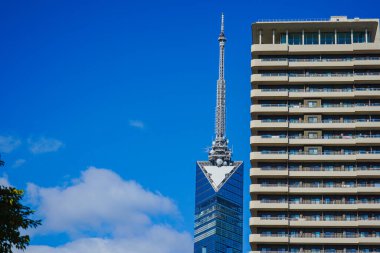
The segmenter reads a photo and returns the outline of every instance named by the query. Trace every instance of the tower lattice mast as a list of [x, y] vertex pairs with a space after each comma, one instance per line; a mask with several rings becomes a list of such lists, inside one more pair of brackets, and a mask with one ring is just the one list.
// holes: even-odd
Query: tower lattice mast
[[213, 141], [211, 150], [209, 152], [209, 161], [214, 164], [218, 166], [229, 165], [231, 162], [232, 151], [228, 148], [228, 141], [225, 136], [226, 128], [226, 83], [224, 77], [224, 58], [226, 38], [224, 32], [224, 16], [222, 13], [221, 22], [221, 32], [218, 38], [219, 44], [219, 77], [217, 81], [217, 92], [215, 118], [215, 140]]

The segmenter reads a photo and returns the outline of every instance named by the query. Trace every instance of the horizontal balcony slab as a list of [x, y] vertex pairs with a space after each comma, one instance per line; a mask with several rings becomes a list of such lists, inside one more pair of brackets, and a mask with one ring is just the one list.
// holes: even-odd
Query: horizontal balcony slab
[[357, 225], [357, 221], [327, 221], [323, 220], [313, 221], [304, 219], [301, 219], [297, 220], [290, 220], [289, 226], [300, 227], [356, 227]]
[[249, 223], [251, 227], [268, 226], [274, 227], [279, 226], [287, 226], [289, 225], [289, 221], [286, 219], [265, 219], [258, 217], [251, 217], [249, 221]]
[[288, 122], [267, 122], [259, 120], [251, 120], [250, 125], [251, 129], [260, 128], [270, 128], [283, 129], [287, 129], [288, 127]]
[[288, 144], [288, 138], [281, 138], [277, 137], [267, 138], [260, 136], [251, 136], [250, 139], [250, 143], [254, 145], [255, 144], [264, 144], [268, 145], [270, 144], [274, 145], [279, 144]]
[[286, 243], [289, 241], [289, 237], [287, 236], [264, 236], [260, 234], [251, 234], [249, 237], [250, 242], [255, 243]]
[[366, 90], [344, 91], [327, 91], [321, 92], [294, 91], [290, 92], [281, 90], [277, 90], [273, 91], [257, 89], [251, 89], [251, 98], [361, 98], [376, 97], [380, 97], [380, 90]]
[[264, 186], [260, 184], [251, 184], [250, 187], [250, 192], [253, 193], [287, 193], [288, 191], [288, 187], [286, 186]]
[[289, 171], [289, 176], [292, 177], [303, 177], [301, 178], [308, 177], [312, 178], [316, 177], [318, 178], [321, 177], [333, 178], [350, 177], [356, 177], [357, 175], [356, 171]]
[[264, 154], [260, 152], [251, 152], [250, 155], [250, 159], [253, 160], [269, 161], [273, 160], [280, 161], [284, 161], [288, 160], [288, 154]]
[[250, 171], [250, 176], [252, 177], [263, 176], [261, 177], [266, 176], [275, 177], [284, 177], [288, 176], [288, 170], [264, 170], [260, 168], [251, 168]]
[[355, 204], [289, 204], [289, 209], [292, 210], [312, 210], [316, 211], [329, 210], [333, 211], [346, 210], [357, 210], [357, 205]]
[[289, 187], [289, 193], [309, 194], [356, 194], [357, 192], [357, 188], [355, 187]]
[[289, 82], [289, 77], [286, 75], [271, 75], [273, 76], [258, 74], [252, 74], [251, 77], [251, 83], [269, 83], [267, 84], [274, 83], [272, 84], [279, 83]]
[[253, 210], [255, 209], [260, 210], [287, 210], [288, 208], [288, 203], [266, 203], [256, 200], [252, 200], [254, 201], [250, 201], [250, 209]]
[[325, 170], [327, 171], [319, 170], [321, 171], [311, 170], [290, 170], [286, 169], [278, 170], [273, 170], [258, 168], [251, 168], [250, 175], [252, 177], [264, 177], [268, 176], [275, 177], [285, 177], [290, 176], [288, 177], [317, 178], [324, 177], [339, 178], [362, 177], [380, 177], [380, 170], [339, 170], [333, 171]]
[[300, 155], [296, 154], [294, 154], [289, 155], [289, 160], [292, 161], [356, 161], [357, 158], [356, 155], [322, 155], [324, 154], [318, 155], [312, 155], [302, 154]]
[[358, 242], [357, 238], [344, 238], [334, 237], [330, 238], [318, 237], [290, 237], [290, 241], [289, 242], [293, 244], [357, 244]]

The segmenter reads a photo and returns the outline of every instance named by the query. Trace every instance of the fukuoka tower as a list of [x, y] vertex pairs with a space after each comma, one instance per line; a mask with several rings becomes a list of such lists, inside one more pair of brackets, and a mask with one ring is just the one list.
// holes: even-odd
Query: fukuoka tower
[[224, 59], [226, 39], [224, 32], [224, 16], [222, 13], [221, 28], [221, 32], [218, 38], [219, 44], [219, 77], [217, 81], [217, 89], [215, 119], [215, 138], [209, 151], [207, 161], [197, 161], [196, 166], [195, 220], [194, 229], [194, 253], [242, 253], [243, 231], [243, 161], [232, 161], [232, 152], [228, 145], [228, 141], [226, 137], [226, 82], [224, 78]]

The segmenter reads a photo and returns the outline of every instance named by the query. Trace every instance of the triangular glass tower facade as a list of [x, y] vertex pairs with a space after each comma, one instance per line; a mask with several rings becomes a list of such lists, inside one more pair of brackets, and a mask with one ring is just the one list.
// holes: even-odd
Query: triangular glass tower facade
[[220, 56], [219, 65], [219, 78], [217, 82], [217, 96], [215, 124], [215, 139], [209, 152], [208, 161], [198, 161], [196, 165], [196, 185], [195, 208], [194, 241], [194, 253], [242, 253], [243, 227], [243, 162], [239, 161], [232, 161], [232, 152], [228, 146], [228, 141], [225, 136], [225, 116], [226, 108], [225, 104], [226, 86], [224, 78], [224, 48], [226, 40], [224, 33], [224, 17], [222, 14], [222, 20], [221, 33], [219, 36]]

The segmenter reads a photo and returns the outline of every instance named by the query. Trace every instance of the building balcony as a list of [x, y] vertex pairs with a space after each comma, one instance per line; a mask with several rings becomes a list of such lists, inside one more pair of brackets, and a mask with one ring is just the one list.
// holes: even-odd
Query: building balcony
[[264, 68], [262, 69], [268, 68], [273, 69], [277, 67], [280, 68], [288, 67], [289, 64], [288, 59], [284, 58], [274, 58], [272, 59], [252, 59], [251, 62], [251, 67], [254, 68]]
[[274, 128], [278, 130], [288, 129], [300, 129], [298, 130], [307, 129], [321, 129], [325, 130], [346, 129], [348, 130], [353, 129], [380, 129], [380, 120], [358, 120], [349, 122], [329, 121], [311, 123], [300, 121], [293, 121], [289, 122], [286, 120], [251, 120], [250, 125], [252, 129], [272, 129]]
[[306, 236], [300, 237], [290, 237], [290, 241], [289, 242], [293, 244], [357, 244], [358, 242], [356, 238], [350, 237], [349, 236], [345, 237], [342, 235], [340, 238], [339, 236], [333, 237], [316, 237], [318, 236], [312, 237], [313, 236], [307, 237]]
[[251, 113], [287, 113], [289, 108], [287, 104], [256, 104], [251, 106]]
[[360, 227], [376, 227], [380, 226], [380, 220], [378, 219], [369, 219], [363, 220], [365, 219], [361, 219], [357, 221], [357, 225]]
[[279, 145], [287, 144], [289, 143], [288, 139], [289, 140], [286, 136], [272, 136], [268, 137], [264, 136], [251, 136], [250, 139], [250, 143], [253, 145], [257, 144], [266, 145]]
[[331, 178], [345, 178], [356, 177], [357, 175], [356, 171], [342, 170], [335, 170], [337, 171], [329, 170], [318, 170], [320, 171], [314, 170], [293, 170], [289, 171], [289, 177], [314, 178], [318, 178], [322, 177]]
[[288, 208], [288, 202], [272, 201], [268, 201], [252, 200], [254, 201], [250, 201], [250, 210], [287, 210]]
[[272, 177], [284, 177], [288, 176], [288, 170], [287, 168], [283, 169], [271, 169], [255, 168], [251, 168], [250, 171], [250, 176], [253, 177], [265, 177], [269, 176]]
[[263, 89], [252, 89], [251, 92], [251, 98], [259, 97], [260, 98], [285, 98], [289, 97], [289, 94], [287, 90], [281, 89], [275, 89], [271, 90]]
[[275, 184], [251, 184], [250, 187], [250, 192], [253, 193], [277, 193], [275, 194], [287, 193], [288, 191], [288, 187], [287, 185]]
[[252, 74], [251, 77], [251, 83], [258, 83], [275, 84], [279, 84], [290, 81], [289, 80], [288, 75], [284, 74], [279, 75], [275, 74], [268, 75], [256, 74]]
[[291, 90], [285, 89], [251, 89], [251, 98], [317, 98], [359, 98], [380, 97], [380, 88], [367, 88], [345, 89], [332, 89], [334, 88], [311, 89], [307, 90], [303, 89], [289, 89]]
[[342, 210], [347, 211], [354, 211], [358, 210], [358, 205], [354, 204], [342, 204], [332, 203], [328, 204], [320, 202], [305, 202], [303, 203], [290, 203], [289, 206], [289, 210], [293, 210], [322, 211], [326, 210], [327, 211], [338, 211]]
[[325, 136], [321, 138], [310, 138], [302, 136], [292, 136], [289, 138], [285, 135], [267, 135], [263, 136], [250, 136], [250, 145], [257, 145], [264, 146], [268, 145], [273, 146], [286, 144], [295, 145], [344, 145], [367, 144], [380, 144], [380, 136]]
[[305, 219], [299, 218], [301, 219], [291, 219], [289, 224], [290, 226], [299, 227], [356, 227], [357, 225], [357, 221], [353, 220], [315, 220]]
[[[269, 128], [269, 129], [273, 128], [278, 129], [287, 129], [288, 127], [288, 122], [285, 120], [251, 120], [250, 125], [251, 129], [265, 129]], [[380, 121], [379, 124], [380, 126]]]
[[343, 58], [291, 58], [289, 59], [285, 56], [286, 57], [278, 58], [252, 59], [251, 62], [251, 68], [270, 69], [274, 69], [277, 67], [282, 69], [287, 68], [291, 69], [294, 68], [305, 68], [321, 69], [326, 68], [330, 69], [339, 68], [352, 68], [356, 66], [365, 67], [376, 67], [380, 65], [380, 57], [365, 57]]
[[357, 157], [354, 153], [345, 154], [337, 153], [331, 153], [327, 152], [315, 154], [311, 154], [306, 152], [298, 152], [294, 153], [290, 153], [289, 156], [289, 161], [356, 161]]
[[365, 43], [343, 44], [336, 44], [302, 45], [275, 44], [251, 44], [251, 53], [255, 55], [258, 54], [264, 54], [271, 53], [282, 54], [286, 55], [288, 53], [308, 53], [313, 52], [317, 53], [324, 52], [329, 53], [327, 52], [334, 53], [369, 53], [369, 52], [376, 53], [380, 53], [380, 43]]
[[249, 221], [249, 223], [251, 227], [268, 226], [272, 227], [281, 226], [288, 226], [289, 224], [289, 220], [285, 218], [269, 218], [255, 217], [251, 217]]
[[250, 160], [269, 161], [274, 161], [272, 160], [281, 161], [287, 161], [285, 160], [294, 161], [380, 161], [380, 151], [355, 151], [337, 152], [327, 151], [320, 153], [314, 153], [316, 154], [305, 152], [291, 152], [289, 153], [285, 151], [259, 151], [255, 152], [250, 152]]
[[293, 168], [289, 169], [285, 167], [279, 168], [251, 168], [250, 173], [250, 177], [265, 177], [269, 176], [274, 177], [288, 177], [313, 178], [319, 178], [323, 177], [330, 178], [339, 178], [362, 177], [380, 177], [380, 168], [368, 168], [364, 169], [360, 168], [345, 169], [337, 168], [321, 168], [323, 167], [315, 168], [301, 168], [295, 169]]
[[254, 44], [252, 45], [251, 46], [251, 52], [255, 54], [256, 53], [266, 53], [270, 52], [273, 53], [275, 52], [284, 53], [288, 52], [288, 45], [284, 44]]
[[251, 234], [249, 237], [250, 243], [288, 243], [289, 239], [289, 237], [284, 235], [279, 235], [277, 236], [273, 235], [267, 236], [269, 235], [257, 234]]
[[380, 206], [380, 203], [378, 202], [359, 202], [361, 201], [357, 202], [356, 206], [357, 210], [362, 211], [368, 211], [366, 210], [370, 211], [379, 210]]
[[251, 75], [251, 83], [256, 83], [277, 84], [286, 82], [293, 83], [310, 83], [321, 84], [325, 83], [332, 84], [336, 83], [343, 84], [350, 84], [359, 82], [366, 83], [372, 82], [373, 83], [380, 83], [380, 73], [376, 72], [357, 73], [333, 74], [296, 74], [289, 74], [284, 72], [282, 73], [276, 73], [254, 74]]
[[379, 245], [380, 245], [380, 237], [370, 236], [366, 237], [359, 237], [358, 239], [358, 243], [362, 244]]
[[355, 194], [357, 193], [357, 189], [356, 187], [348, 186], [343, 186], [338, 185], [334, 186], [330, 186], [332, 187], [324, 186], [289, 186], [289, 193], [310, 194], [310, 195], [315, 194], [327, 194], [325, 193], [332, 194]]
[[270, 161], [274, 161], [272, 160], [279, 161], [284, 161], [288, 160], [288, 156], [287, 152], [278, 152], [272, 151], [274, 152], [251, 152], [250, 154], [250, 158], [251, 160]]

